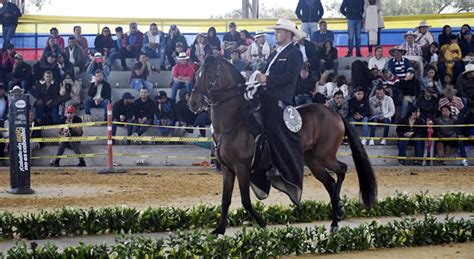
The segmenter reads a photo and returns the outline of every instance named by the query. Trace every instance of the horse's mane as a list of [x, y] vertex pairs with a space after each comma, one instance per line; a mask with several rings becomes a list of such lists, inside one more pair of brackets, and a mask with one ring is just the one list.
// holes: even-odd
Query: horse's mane
[[226, 59], [221, 57], [217, 57], [210, 55], [208, 56], [207, 56], [203, 64], [203, 69], [207, 69], [214, 66], [214, 64], [219, 63], [226, 67], [229, 71], [232, 77], [235, 81], [236, 83], [241, 84], [245, 83], [245, 79], [231, 63]]

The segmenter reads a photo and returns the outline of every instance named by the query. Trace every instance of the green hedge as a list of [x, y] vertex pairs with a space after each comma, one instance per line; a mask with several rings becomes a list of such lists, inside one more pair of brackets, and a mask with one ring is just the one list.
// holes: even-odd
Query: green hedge
[[408, 218], [384, 225], [379, 224], [374, 221], [369, 224], [363, 224], [355, 228], [343, 227], [337, 232], [333, 234], [328, 233], [324, 227], [304, 228], [288, 226], [280, 228], [268, 229], [255, 228], [251, 230], [246, 229], [231, 236], [216, 237], [207, 233], [198, 230], [190, 233], [181, 231], [171, 234], [169, 238], [156, 240], [140, 237], [119, 240], [116, 245], [109, 247], [104, 244], [98, 245], [88, 245], [84, 244], [74, 247], [68, 247], [61, 251], [55, 246], [50, 244], [30, 250], [25, 243], [18, 243], [16, 247], [11, 248], [3, 257], [0, 253], [0, 258], [6, 257], [11, 258], [153, 258], [264, 258], [276, 256], [291, 255], [336, 253], [345, 251], [366, 250], [370, 248], [380, 248], [407, 247], [473, 241], [474, 221], [461, 219], [457, 220], [446, 217], [445, 222], [440, 222], [431, 216], [426, 216], [424, 220], [417, 221], [413, 218]]
[[[142, 212], [132, 208], [120, 208], [80, 209], [64, 208], [50, 212], [42, 211], [38, 213], [15, 216], [8, 212], [0, 213], [0, 236], [4, 239], [11, 239], [17, 237], [32, 239], [43, 239], [51, 237], [89, 235], [112, 233], [116, 234], [129, 233], [159, 232], [214, 227], [220, 215], [220, 206], [200, 205], [188, 209], [174, 208], [149, 208]], [[474, 212], [474, 195], [463, 193], [448, 193], [435, 197], [422, 193], [412, 196], [399, 192], [378, 202], [373, 210], [366, 210], [357, 200], [344, 198], [343, 202], [347, 211], [346, 217], [401, 216], [407, 215], [461, 211]], [[301, 209], [291, 206], [274, 205], [265, 207], [261, 202], [256, 204], [256, 209], [266, 219], [269, 224], [280, 224], [310, 222], [331, 219], [331, 204], [318, 201], [304, 201]], [[229, 212], [229, 226], [240, 226], [254, 219], [242, 208]]]

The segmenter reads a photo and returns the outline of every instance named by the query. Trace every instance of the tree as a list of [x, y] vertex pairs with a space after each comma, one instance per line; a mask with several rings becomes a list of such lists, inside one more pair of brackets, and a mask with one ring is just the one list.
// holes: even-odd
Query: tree
[[51, 2], [51, 0], [26, 0], [26, 10], [30, 11], [31, 10], [38, 10], [38, 11], [42, 9], [42, 7], [46, 4], [50, 4]]
[[[262, 4], [259, 11], [259, 18], [266, 19], [272, 19], [283, 18], [292, 19], [296, 18], [296, 16], [294, 12], [294, 10], [282, 7], [268, 7], [264, 4]], [[230, 12], [228, 12], [223, 15], [214, 15], [209, 18], [213, 19], [238, 19], [242, 18], [242, 14], [241, 9], [237, 9]]]

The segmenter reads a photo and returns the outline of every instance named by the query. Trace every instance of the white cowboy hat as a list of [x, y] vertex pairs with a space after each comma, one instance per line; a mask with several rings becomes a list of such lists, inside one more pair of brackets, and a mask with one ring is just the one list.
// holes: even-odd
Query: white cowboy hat
[[399, 51], [403, 54], [401, 55], [405, 55], [407, 51], [400, 46], [396, 46], [392, 47], [389, 51], [390, 55], [393, 56], [394, 56], [394, 51], [398, 50]]
[[262, 37], [262, 36], [266, 36], [267, 35], [264, 31], [260, 30], [257, 30], [255, 33], [255, 38]]
[[471, 64], [467, 64], [465, 67], [465, 71], [460, 75], [463, 75], [470, 72], [474, 72], [474, 64], [470, 63]]
[[415, 28], [419, 29], [421, 27], [426, 27], [431, 28], [432, 26], [428, 24], [426, 20], [422, 20], [422, 22], [421, 20], [419, 26], [415, 27]]
[[181, 54], [180, 52], [177, 58], [177, 60], [185, 60], [189, 59], [189, 58], [185, 52], [181, 52]]
[[404, 34], [404, 38], [405, 38], [410, 35], [416, 37], [416, 33], [410, 30], [409, 32], [408, 30], [408, 32]]
[[287, 19], [281, 18], [279, 18], [275, 26], [270, 26], [266, 28], [271, 29], [277, 30], [279, 29], [289, 31], [293, 33], [296, 39], [298, 39], [300, 38], [300, 34], [296, 27], [296, 25], [294, 22]]
[[300, 39], [305, 38], [307, 38], [307, 33], [301, 30], [298, 31], [300, 35]]
[[22, 93], [20, 94], [24, 93], [24, 89], [23, 89], [19, 86], [17, 85], [13, 87], [13, 88], [8, 92], [12, 94], [15, 93]]

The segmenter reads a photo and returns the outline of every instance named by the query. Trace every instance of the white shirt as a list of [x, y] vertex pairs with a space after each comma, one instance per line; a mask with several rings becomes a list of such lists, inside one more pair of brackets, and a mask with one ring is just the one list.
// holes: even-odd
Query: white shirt
[[303, 62], [305, 62], [305, 64], [308, 60], [308, 58], [306, 54], [305, 47], [303, 44], [299, 44], [299, 48], [301, 53], [302, 53], [303, 57]]
[[97, 86], [97, 91], [93, 99], [94, 100], [100, 99], [101, 97], [101, 92], [103, 84], [101, 83], [100, 82]]
[[369, 69], [370, 70], [376, 67], [377, 67], [378, 70], [380, 70], [384, 69], [387, 63], [387, 59], [383, 57], [379, 59], [375, 58], [377, 57], [373, 57], [369, 59], [368, 67]]
[[73, 64], [75, 64], [75, 59], [73, 53], [75, 48], [72, 48], [72, 49], [68, 47], [69, 55], [69, 61]]
[[277, 59], [280, 53], [287, 47], [291, 44], [292, 44], [292, 41], [289, 42], [289, 43], [282, 47], [283, 46], [278, 46], [276, 49], [277, 53], [276, 54], [271, 61], [269, 65], [267, 71], [266, 69], [265, 75], [267, 75], [268, 76], [270, 72], [271, 67], [273, 64]]

